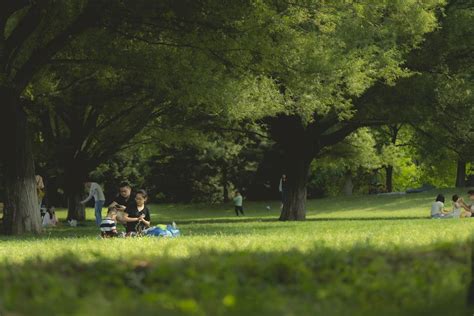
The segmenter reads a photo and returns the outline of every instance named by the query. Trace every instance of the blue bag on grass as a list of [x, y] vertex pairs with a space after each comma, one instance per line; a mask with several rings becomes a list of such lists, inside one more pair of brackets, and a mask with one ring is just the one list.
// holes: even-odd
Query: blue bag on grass
[[145, 236], [166, 237], [176, 237], [180, 235], [180, 231], [176, 228], [171, 225], [158, 225], [150, 228], [145, 231]]

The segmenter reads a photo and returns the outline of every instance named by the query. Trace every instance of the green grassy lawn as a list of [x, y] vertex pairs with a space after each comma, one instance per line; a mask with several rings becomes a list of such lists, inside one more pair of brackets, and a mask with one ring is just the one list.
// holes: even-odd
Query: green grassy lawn
[[[470, 283], [470, 238], [474, 231], [474, 219], [432, 220], [428, 218], [430, 205], [437, 192], [401, 196], [362, 196], [313, 200], [308, 202], [308, 220], [300, 223], [278, 221], [279, 202], [245, 204], [246, 217], [236, 217], [231, 205], [152, 205], [152, 222], [157, 223], [176, 221], [184, 236], [175, 239], [139, 238], [100, 240], [93, 222], [93, 211], [88, 209], [88, 221], [84, 226], [73, 228], [63, 225], [47, 230], [42, 236], [0, 237], [0, 315], [123, 315], [132, 314], [155, 315], [162, 313], [169, 315], [348, 315], [408, 315], [412, 314], [459, 315], [471, 314], [466, 306], [467, 289]], [[59, 218], [65, 218], [65, 210], [58, 210]], [[454, 191], [444, 191], [448, 198]]]

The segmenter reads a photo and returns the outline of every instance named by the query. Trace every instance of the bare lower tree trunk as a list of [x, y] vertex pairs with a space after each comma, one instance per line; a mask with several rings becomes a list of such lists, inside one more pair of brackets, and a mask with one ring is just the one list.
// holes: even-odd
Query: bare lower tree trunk
[[393, 166], [388, 166], [385, 168], [386, 172], [386, 191], [388, 192], [392, 192], [393, 190], [393, 173], [394, 169]]
[[86, 169], [81, 161], [73, 160], [67, 163], [65, 172], [66, 176], [65, 185], [65, 191], [67, 199], [68, 208], [68, 212], [67, 219], [69, 220], [74, 219], [78, 221], [85, 221], [86, 219], [85, 206], [80, 203], [84, 198], [85, 193], [84, 190], [84, 182], [87, 178], [87, 174]]
[[225, 165], [222, 169], [222, 176], [223, 194], [223, 201], [224, 203], [228, 203], [229, 201], [229, 190], [228, 186], [229, 186], [228, 178], [228, 174], [226, 166]]
[[282, 154], [284, 171], [282, 173], [286, 174], [287, 179], [283, 194], [284, 198], [282, 210], [279, 219], [282, 221], [296, 221], [305, 220], [306, 215], [307, 184], [309, 175], [310, 165], [313, 159], [315, 152], [315, 140], [311, 132], [307, 130], [307, 126], [302, 122], [300, 117], [296, 116], [289, 116], [281, 115], [270, 122], [270, 133], [272, 137], [277, 143], [278, 147]]
[[344, 186], [343, 191], [344, 195], [348, 196], [352, 196], [353, 192], [354, 186], [352, 179], [352, 173], [351, 171], [347, 171], [344, 177]]
[[26, 115], [21, 108], [15, 96], [14, 92], [10, 92], [5, 89], [0, 92], [0, 98], [5, 104], [5, 110], [2, 114], [1, 124], [2, 138], [2, 157], [4, 169], [5, 185], [5, 202], [3, 228], [4, 233], [18, 235], [26, 233], [40, 233], [42, 230], [39, 206], [39, 201], [37, 196], [34, 165], [31, 140], [28, 132]]
[[282, 221], [294, 221], [305, 220], [306, 216], [307, 183], [310, 169], [311, 159], [300, 156], [294, 156], [287, 160], [286, 168], [287, 182], [285, 196], [286, 197], [284, 202], [282, 211], [279, 219]]
[[[403, 123], [399, 125], [389, 125], [388, 127], [388, 131], [390, 136], [390, 140], [392, 145], [397, 146], [398, 134], [399, 136], [400, 131], [403, 127]], [[393, 180], [394, 168], [391, 164], [385, 168], [386, 172], [386, 192], [393, 192]]]
[[74, 219], [78, 221], [86, 221], [85, 205], [81, 204], [80, 202], [84, 195], [78, 192], [76, 193], [71, 192], [73, 193], [68, 194], [67, 200], [68, 202], [68, 212], [67, 219], [69, 220]]
[[457, 165], [456, 184], [456, 188], [462, 188], [466, 187], [466, 168], [467, 162], [462, 160], [458, 160]]

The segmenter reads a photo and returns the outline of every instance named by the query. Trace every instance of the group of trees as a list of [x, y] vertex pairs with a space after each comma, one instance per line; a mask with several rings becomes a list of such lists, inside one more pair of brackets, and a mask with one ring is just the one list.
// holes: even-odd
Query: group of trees
[[204, 192], [207, 200], [226, 200], [232, 187], [247, 188], [249, 194], [276, 185], [282, 172], [288, 175], [288, 197], [280, 216], [280, 220], [304, 220], [308, 185], [316, 183], [314, 171], [325, 169], [341, 176], [345, 194], [352, 194], [354, 181], [384, 170], [387, 191], [394, 189], [394, 171], [410, 157], [420, 166], [427, 161], [457, 161], [458, 184], [462, 186], [473, 149], [472, 100], [473, 5], [470, 0], [342, 1], [303, 0], [294, 1], [136, 0], [124, 1], [78, 0], [63, 2], [48, 0], [7, 0], [0, 4], [0, 96], [3, 112], [1, 118], [2, 168], [4, 211], [2, 230], [9, 235], [41, 231], [34, 180], [35, 168], [51, 179], [52, 195], [63, 189], [69, 217], [82, 220], [86, 214], [80, 204], [83, 181], [92, 176], [106, 180], [129, 177], [171, 201], [191, 201]]

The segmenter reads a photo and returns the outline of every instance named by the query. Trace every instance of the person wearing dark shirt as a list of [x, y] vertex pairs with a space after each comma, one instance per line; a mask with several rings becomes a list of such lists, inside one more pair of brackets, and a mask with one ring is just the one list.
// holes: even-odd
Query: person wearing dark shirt
[[127, 207], [125, 211], [123, 220], [126, 224], [126, 231], [128, 235], [135, 233], [139, 230], [150, 227], [151, 223], [151, 219], [149, 210], [147, 206], [145, 205], [148, 197], [146, 191], [142, 190], [138, 190], [135, 197], [136, 205], [133, 207]]
[[130, 185], [128, 183], [124, 182], [122, 184], [121, 182], [119, 189], [119, 193], [113, 200], [109, 207], [114, 207], [120, 212], [124, 212], [126, 208], [131, 207], [131, 208], [136, 207], [135, 197], [132, 193], [132, 189]]

